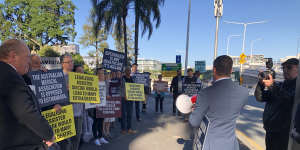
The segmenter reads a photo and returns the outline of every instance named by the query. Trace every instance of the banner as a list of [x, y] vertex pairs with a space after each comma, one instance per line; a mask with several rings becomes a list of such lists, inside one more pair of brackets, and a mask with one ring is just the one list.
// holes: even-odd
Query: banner
[[172, 63], [165, 63], [167, 64], [162, 64], [162, 76], [165, 77], [173, 77], [177, 75], [177, 70], [181, 70], [181, 62], [180, 64]]
[[204, 116], [202, 122], [201, 121], [200, 126], [196, 132], [197, 133], [194, 133], [193, 150], [204, 150], [205, 145], [205, 141], [208, 130], [210, 123], [209, 118], [208, 120], [207, 116]]
[[129, 101], [145, 101], [144, 86], [143, 84], [129, 83], [125, 83], [126, 95], [126, 99]]
[[192, 83], [190, 84], [183, 84], [183, 93], [191, 97], [192, 96], [199, 93], [202, 87], [202, 84], [200, 83]]
[[69, 75], [69, 90], [70, 102], [77, 103], [100, 103], [99, 91], [98, 78], [97, 76], [84, 74], [72, 72], [70, 72]]
[[[55, 135], [55, 141], [53, 142], [57, 142], [67, 139], [76, 135], [75, 123], [74, 122], [73, 109], [72, 105], [63, 106], [61, 112], [58, 113], [53, 109], [41, 112], [44, 117], [49, 123], [52, 128]], [[29, 136], [28, 138], [30, 138]]]
[[135, 73], [135, 75], [134, 73], [132, 77], [134, 81], [134, 83], [143, 84], [145, 85], [143, 86], [150, 87], [150, 83], [149, 85], [150, 81], [149, 83], [150, 78], [150, 74], [148, 73]]
[[109, 97], [108, 96], [107, 101], [105, 106], [97, 107], [96, 112], [96, 118], [109, 118], [114, 117], [118, 118], [121, 117], [121, 97]]
[[35, 88], [31, 87], [36, 90], [34, 90], [39, 102], [40, 107], [50, 106], [51, 105], [59, 103], [63, 103], [68, 101], [66, 85], [64, 75], [62, 70], [61, 69], [57, 69], [55, 70], [50, 70], [46, 72], [40, 71], [35, 71], [30, 73], [31, 81]]
[[105, 81], [100, 81], [99, 84], [99, 97], [100, 95], [101, 102], [100, 104], [90, 103], [85, 103], [85, 109], [94, 108], [102, 106], [105, 106], [106, 104], [106, 94], [107, 90], [106, 89], [106, 85]]
[[125, 54], [117, 51], [115, 51], [108, 49], [104, 49], [104, 51], [102, 65], [104, 69], [115, 71], [119, 71], [122, 72], [123, 70], [123, 68], [125, 60]]

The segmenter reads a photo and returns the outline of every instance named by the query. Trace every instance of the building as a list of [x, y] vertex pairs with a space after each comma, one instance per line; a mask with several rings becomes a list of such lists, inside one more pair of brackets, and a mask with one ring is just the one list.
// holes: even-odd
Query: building
[[161, 65], [160, 61], [151, 59], [138, 59], [137, 64], [138, 62], [138, 69], [140, 72], [149, 71], [160, 71], [161, 69]]
[[69, 45], [56, 45], [52, 46], [53, 49], [61, 55], [65, 54], [66, 53], [80, 54], [79, 53], [79, 45], [75, 44], [71, 44]]
[[[251, 56], [246, 56], [246, 63], [244, 64], [251, 65], [265, 65], [265, 62], [264, 55], [253, 55], [252, 58], [252, 62], [251, 60]], [[239, 67], [240, 65], [240, 56], [231, 56], [231, 57], [233, 60], [233, 67]]]
[[[280, 63], [282, 63], [291, 58], [296, 58], [296, 56], [287, 56], [283, 58], [280, 58]], [[300, 58], [300, 54], [298, 54], [298, 58]]]

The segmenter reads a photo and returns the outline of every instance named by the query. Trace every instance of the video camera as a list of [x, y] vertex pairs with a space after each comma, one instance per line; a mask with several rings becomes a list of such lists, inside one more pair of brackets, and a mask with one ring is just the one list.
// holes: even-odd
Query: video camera
[[265, 58], [267, 59], [266, 64], [266, 71], [260, 72], [258, 76], [259, 80], [269, 80], [269, 75], [272, 75], [273, 79], [275, 79], [275, 71], [271, 68], [273, 68], [273, 62], [272, 58]]

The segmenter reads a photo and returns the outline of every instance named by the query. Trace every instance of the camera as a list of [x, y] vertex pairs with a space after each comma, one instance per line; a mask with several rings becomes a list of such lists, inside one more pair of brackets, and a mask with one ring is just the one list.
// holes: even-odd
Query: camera
[[274, 80], [275, 78], [275, 71], [271, 68], [273, 68], [273, 63], [272, 58], [265, 58], [267, 59], [266, 64], [266, 71], [260, 72], [258, 76], [259, 80], [269, 80], [269, 76], [270, 74], [273, 78]]

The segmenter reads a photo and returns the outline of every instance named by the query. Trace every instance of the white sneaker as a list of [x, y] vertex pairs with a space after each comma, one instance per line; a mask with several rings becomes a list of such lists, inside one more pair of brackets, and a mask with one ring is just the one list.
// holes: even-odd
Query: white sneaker
[[101, 144], [108, 144], [109, 143], [106, 139], [102, 137], [103, 138], [99, 138], [101, 139], [99, 140]]
[[101, 143], [99, 139], [95, 139], [94, 142], [97, 146], [101, 146]]

